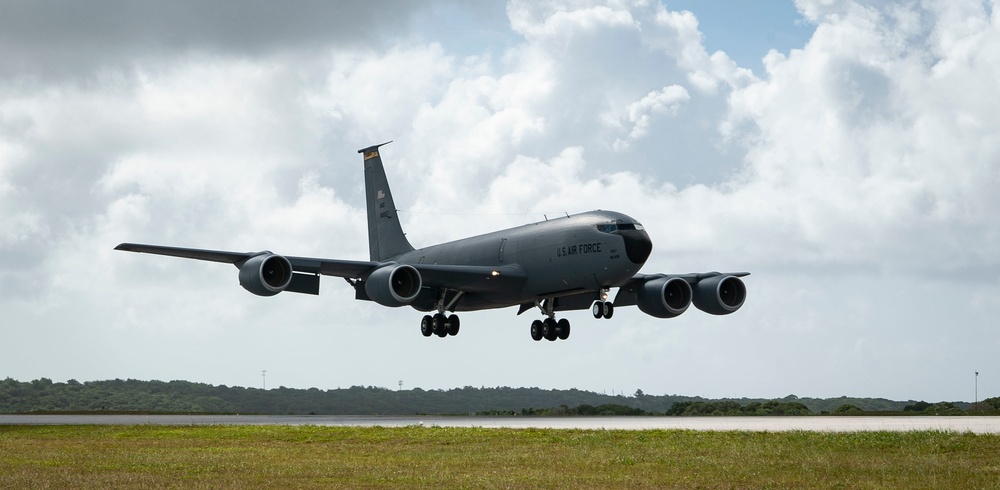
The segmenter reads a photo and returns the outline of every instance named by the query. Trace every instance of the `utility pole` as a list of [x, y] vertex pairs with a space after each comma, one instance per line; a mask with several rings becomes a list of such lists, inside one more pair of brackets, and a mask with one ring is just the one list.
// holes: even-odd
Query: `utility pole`
[[978, 378], [979, 372], [975, 370], [975, 403], [974, 408], [978, 409]]
[[262, 378], [262, 389], [266, 391], [266, 370], [262, 370], [261, 372]]

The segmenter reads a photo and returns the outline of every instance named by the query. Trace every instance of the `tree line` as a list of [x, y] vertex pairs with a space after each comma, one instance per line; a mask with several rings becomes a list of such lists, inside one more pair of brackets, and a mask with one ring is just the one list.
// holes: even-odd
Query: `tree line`
[[[425, 390], [418, 388], [403, 390], [356, 386], [328, 390], [279, 388], [263, 389], [177, 381], [112, 380], [80, 382], [73, 380], [62, 383], [43, 378], [27, 382], [6, 378], [0, 382], [0, 413], [113, 411], [120, 412], [361, 415], [476, 414], [571, 415], [802, 415], [806, 414], [905, 411], [945, 414], [971, 409], [971, 404], [959, 402], [905, 402], [876, 398], [800, 398], [792, 395], [776, 400], [743, 398], [714, 400], [678, 395], [648, 395], [639, 390], [631, 396], [604, 394], [574, 389], [564, 390], [548, 390], [536, 388], [486, 387], [467, 387], [444, 390]], [[1000, 397], [982, 401], [978, 408], [1000, 411]]]

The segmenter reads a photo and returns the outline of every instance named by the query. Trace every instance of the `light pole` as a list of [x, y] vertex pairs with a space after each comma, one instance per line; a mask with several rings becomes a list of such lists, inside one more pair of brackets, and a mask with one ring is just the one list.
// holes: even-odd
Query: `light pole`
[[262, 378], [262, 389], [266, 391], [266, 370], [262, 370], [261, 372]]

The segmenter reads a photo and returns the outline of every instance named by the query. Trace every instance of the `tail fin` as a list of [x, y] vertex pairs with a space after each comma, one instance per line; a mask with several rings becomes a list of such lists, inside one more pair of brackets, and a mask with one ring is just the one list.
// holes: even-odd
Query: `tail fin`
[[383, 261], [407, 252], [414, 250], [403, 233], [378, 149], [392, 141], [358, 150], [364, 157], [366, 195], [370, 257], [370, 261]]

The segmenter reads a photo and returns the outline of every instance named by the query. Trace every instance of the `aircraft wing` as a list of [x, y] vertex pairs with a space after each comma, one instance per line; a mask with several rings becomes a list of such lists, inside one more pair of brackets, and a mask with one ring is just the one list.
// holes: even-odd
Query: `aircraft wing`
[[618, 286], [624, 288], [634, 287], [642, 284], [650, 280], [666, 277], [677, 278], [683, 279], [692, 284], [694, 284], [704, 279], [719, 276], [725, 276], [744, 277], [751, 274], [748, 272], [726, 272], [722, 273], [714, 272], [698, 273], [674, 274], [659, 273], [651, 274], [638, 273]]
[[[154, 254], [239, 265], [262, 252], [236, 252], [186, 248], [128, 243], [123, 243], [114, 248], [115, 250]], [[378, 267], [378, 263], [372, 262], [299, 257], [288, 256], [287, 258], [292, 265], [294, 271], [308, 273], [350, 278], [363, 277]]]
[[424, 286], [437, 287], [460, 291], [468, 293], [493, 292], [503, 289], [513, 289], [520, 288], [528, 277], [525, 272], [519, 265], [510, 265], [494, 267], [482, 266], [454, 265], [412, 264], [420, 273]]
[[[433, 287], [439, 287], [471, 293], [478, 292], [490, 292], [505, 288], [520, 287], [526, 279], [526, 274], [520, 266], [510, 265], [496, 267], [456, 265], [412, 264], [420, 273], [423, 285]], [[349, 278], [365, 278], [374, 270], [391, 263], [286, 256], [296, 272], [308, 273]], [[248, 259], [266, 252], [235, 252], [128, 243], [121, 243], [115, 250], [136, 252], [232, 264], [239, 266]]]
[[724, 273], [716, 272], [707, 272], [705, 273], [669, 274], [660, 273], [654, 274], [648, 274], [638, 273], [623, 283], [619, 285], [619, 291], [614, 301], [614, 306], [631, 306], [636, 304], [637, 292], [640, 287], [648, 281], [663, 278], [678, 278], [683, 279], [693, 286], [705, 279], [720, 276], [725, 276], [744, 277], [751, 274], [748, 272], [728, 272]]

